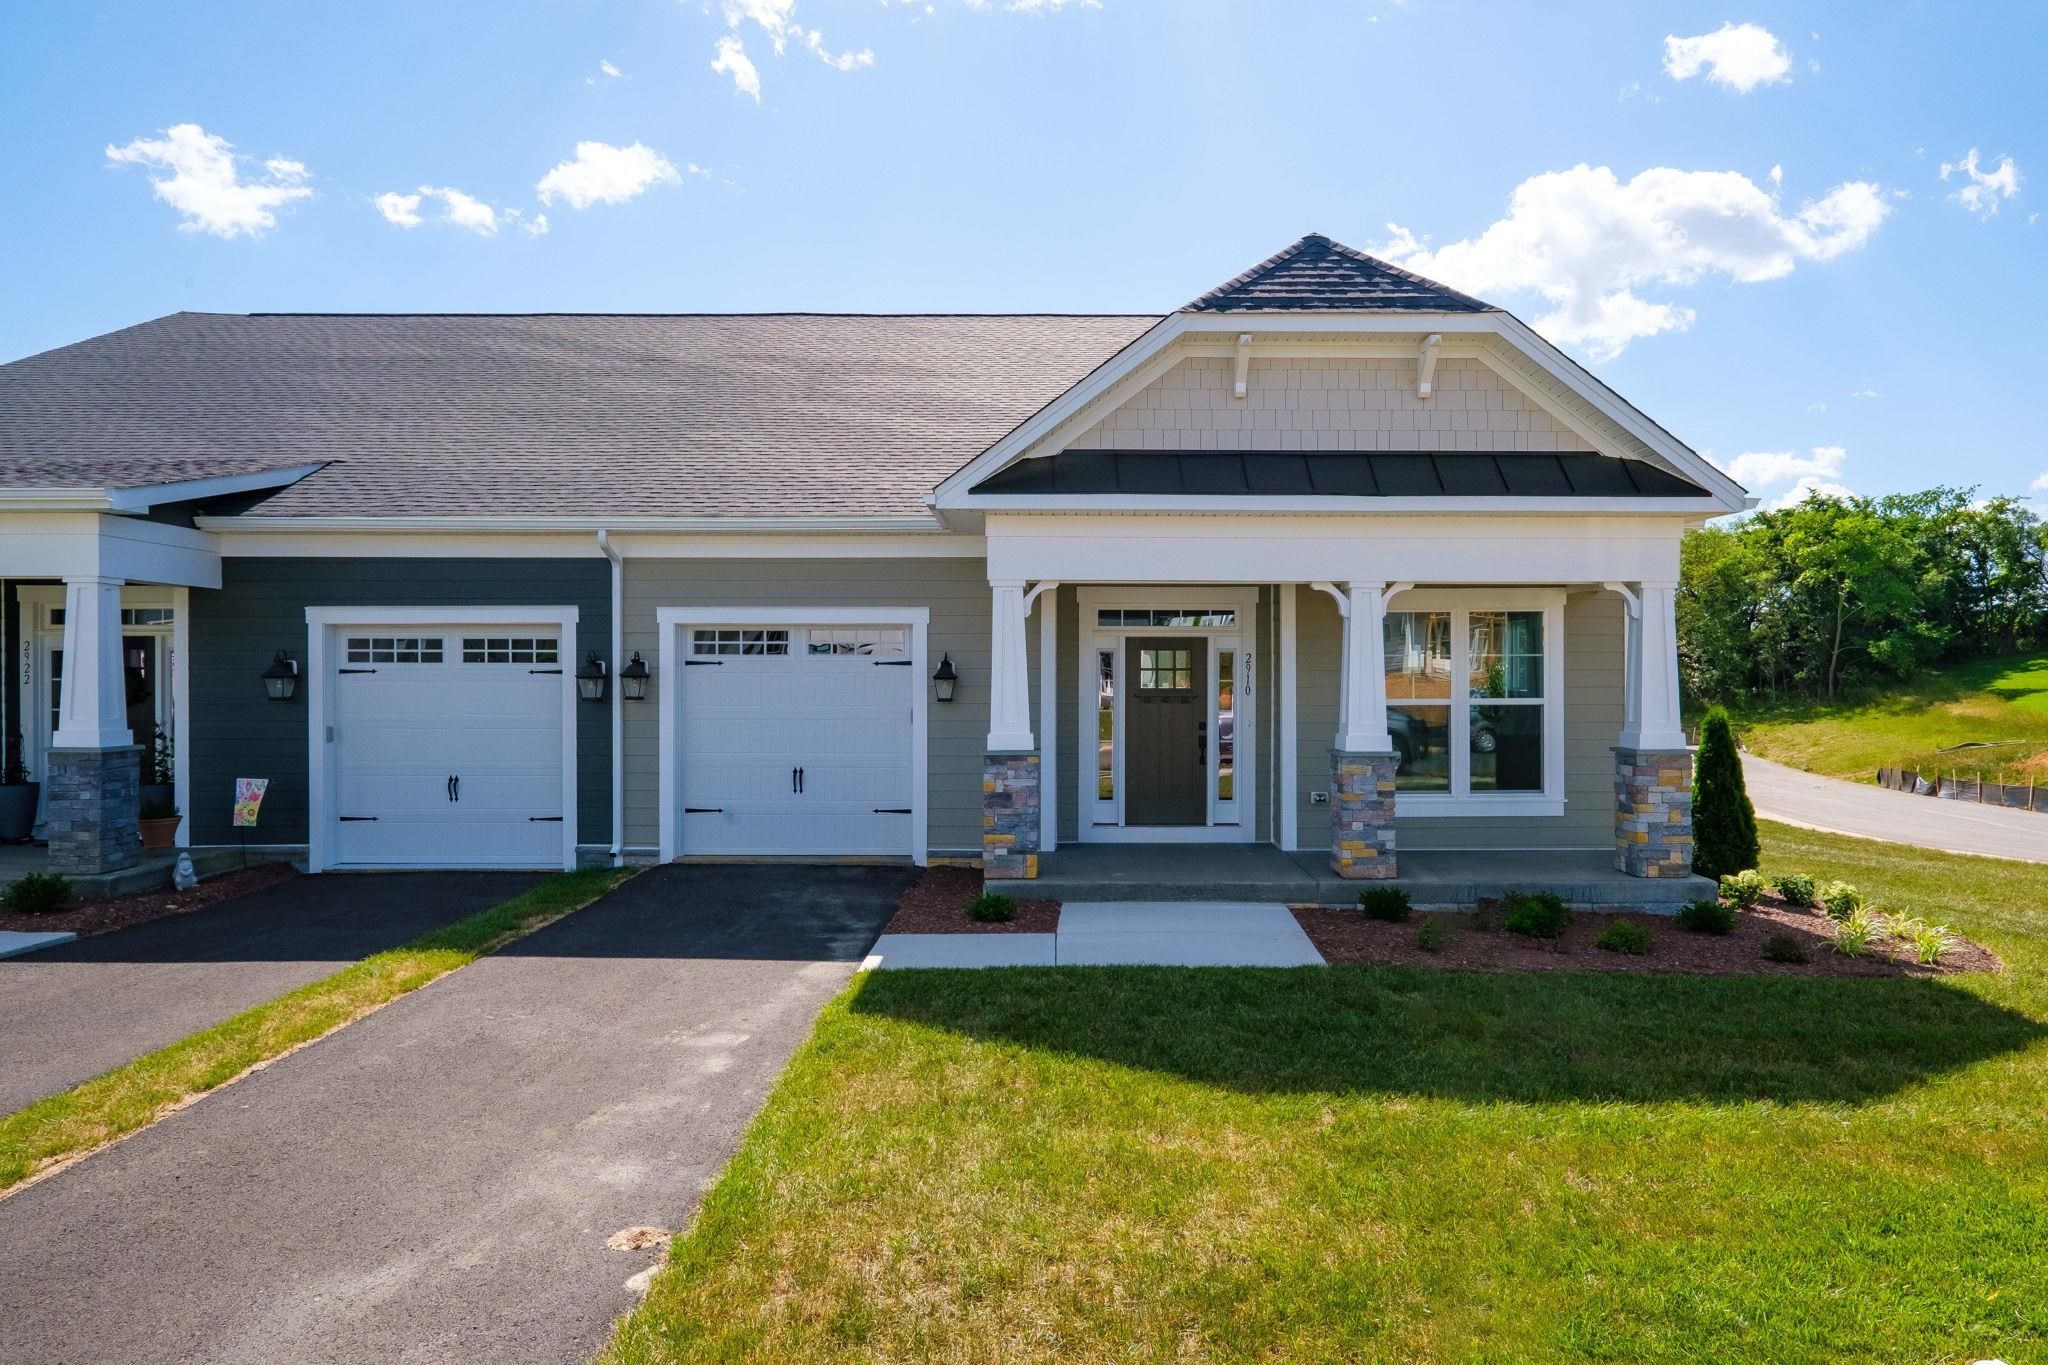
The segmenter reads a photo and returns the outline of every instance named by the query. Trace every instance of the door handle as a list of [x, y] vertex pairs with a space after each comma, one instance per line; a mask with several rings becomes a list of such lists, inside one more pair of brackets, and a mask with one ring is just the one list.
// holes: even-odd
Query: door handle
[[798, 769], [793, 766], [791, 770], [791, 789], [793, 794], [798, 793]]
[[451, 802], [459, 802], [460, 798], [459, 791], [459, 785], [460, 779], [458, 775], [450, 775], [447, 780], [447, 799]]
[[1208, 721], [1204, 719], [1198, 722], [1198, 765], [1206, 768], [1207, 756], [1208, 732]]
[[805, 774], [804, 768], [800, 766], [796, 769], [797, 787], [798, 794], [803, 794], [804, 790]]

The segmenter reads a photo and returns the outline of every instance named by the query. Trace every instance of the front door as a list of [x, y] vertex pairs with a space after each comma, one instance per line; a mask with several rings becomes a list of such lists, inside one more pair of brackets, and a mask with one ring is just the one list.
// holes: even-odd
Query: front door
[[1136, 826], [1200, 826], [1208, 821], [1206, 773], [1208, 741], [1207, 640], [1201, 636], [1132, 638], [1126, 643], [1127, 713], [1125, 824]]

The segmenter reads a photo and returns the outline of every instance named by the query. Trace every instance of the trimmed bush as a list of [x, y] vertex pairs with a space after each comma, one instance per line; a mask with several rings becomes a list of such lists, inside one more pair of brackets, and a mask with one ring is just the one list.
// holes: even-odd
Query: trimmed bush
[[1789, 905], [1802, 908], [1810, 908], [1817, 904], [1815, 878], [1806, 874], [1793, 873], [1782, 875], [1775, 879], [1773, 884], [1780, 898]]
[[1432, 916], [1424, 919], [1417, 930], [1416, 943], [1421, 950], [1432, 953], [1440, 952], [1450, 943], [1451, 931], [1440, 918]]
[[1651, 946], [1651, 936], [1649, 931], [1641, 925], [1629, 920], [1616, 920], [1604, 929], [1596, 940], [1596, 946], [1603, 950], [1631, 955], [1647, 955]]
[[1700, 899], [1688, 903], [1680, 909], [1677, 917], [1681, 926], [1690, 932], [1723, 935], [1732, 932], [1736, 921], [1736, 909], [1716, 899]]
[[4, 907], [13, 912], [26, 915], [55, 913], [68, 906], [72, 897], [72, 883], [61, 875], [37, 872], [24, 875], [5, 890]]
[[1830, 881], [1817, 888], [1816, 897], [1819, 904], [1832, 919], [1841, 920], [1865, 907], [1866, 899], [1860, 891], [1852, 885], [1839, 881]]
[[1571, 919], [1571, 911], [1557, 895], [1547, 892], [1525, 894], [1512, 892], [1503, 897], [1504, 927], [1510, 932], [1534, 938], [1556, 939], [1563, 934]]
[[1799, 935], [1783, 931], [1768, 934], [1760, 943], [1761, 955], [1767, 960], [1780, 963], [1803, 964], [1810, 961], [1810, 954], [1806, 943]]
[[972, 920], [985, 923], [1006, 922], [1013, 920], [1017, 912], [1017, 904], [1014, 898], [998, 893], [983, 891], [967, 906], [967, 915]]
[[1754, 809], [1747, 795], [1739, 755], [1725, 708], [1711, 707], [1703, 721], [1701, 742], [1696, 756], [1693, 794], [1694, 872], [1716, 878], [1757, 867], [1760, 854]]
[[1761, 873], [1752, 868], [1738, 873], [1724, 875], [1720, 879], [1720, 898], [1740, 910], [1746, 910], [1755, 906], [1770, 887]]
[[1408, 891], [1397, 887], [1375, 887], [1361, 890], [1358, 895], [1358, 906], [1367, 917], [1378, 920], [1396, 922], [1407, 921], [1412, 913], [1411, 900]]

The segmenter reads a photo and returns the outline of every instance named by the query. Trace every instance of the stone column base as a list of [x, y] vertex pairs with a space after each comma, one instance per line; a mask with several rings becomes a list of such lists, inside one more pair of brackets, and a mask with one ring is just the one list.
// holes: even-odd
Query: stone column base
[[1684, 877], [1691, 873], [1693, 850], [1692, 794], [1692, 754], [1690, 750], [1643, 750], [1615, 747], [1615, 868], [1631, 876], [1650, 878]]
[[93, 875], [117, 871], [136, 865], [140, 858], [139, 805], [141, 746], [104, 749], [52, 748], [49, 753], [45, 798], [50, 871], [62, 875]]
[[1389, 879], [1398, 875], [1394, 828], [1396, 755], [1390, 753], [1332, 751], [1332, 869], [1341, 878], [1367, 880]]
[[1041, 799], [1039, 754], [1033, 753], [993, 753], [985, 756], [983, 792], [983, 868], [985, 880], [1031, 879], [1037, 877], [1040, 842]]

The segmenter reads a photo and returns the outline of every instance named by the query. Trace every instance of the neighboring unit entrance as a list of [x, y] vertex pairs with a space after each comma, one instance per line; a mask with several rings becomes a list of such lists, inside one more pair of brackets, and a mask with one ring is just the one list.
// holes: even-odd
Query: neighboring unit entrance
[[329, 727], [326, 867], [559, 867], [565, 864], [565, 733], [565, 644], [559, 627], [496, 625], [351, 625], [332, 626], [326, 644], [325, 725]]
[[758, 625], [687, 625], [679, 631], [680, 728], [676, 754], [681, 855], [911, 855], [913, 851], [914, 718], [926, 683], [913, 658], [910, 625]]
[[1135, 637], [1126, 642], [1126, 676], [1130, 681], [1125, 765], [1129, 789], [1125, 803], [1125, 824], [1136, 826], [1188, 826], [1206, 823], [1208, 812], [1207, 772], [1208, 734], [1207, 641], [1201, 637]]

